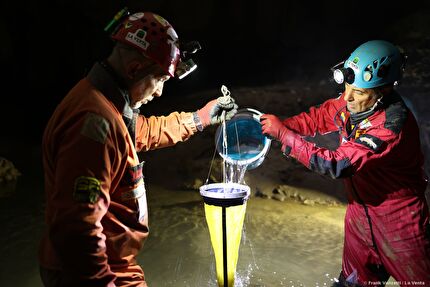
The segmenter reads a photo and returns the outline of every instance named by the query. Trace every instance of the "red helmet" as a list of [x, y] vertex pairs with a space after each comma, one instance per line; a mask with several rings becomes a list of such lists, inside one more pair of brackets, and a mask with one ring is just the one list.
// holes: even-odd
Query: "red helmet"
[[178, 47], [178, 38], [177, 34], [171, 25], [162, 17], [156, 14], [149, 12], [138, 12], [127, 17], [113, 33], [111, 36], [114, 40], [133, 46], [147, 57], [153, 60], [167, 73], [172, 77], [174, 77], [176, 68], [180, 59], [180, 51]]

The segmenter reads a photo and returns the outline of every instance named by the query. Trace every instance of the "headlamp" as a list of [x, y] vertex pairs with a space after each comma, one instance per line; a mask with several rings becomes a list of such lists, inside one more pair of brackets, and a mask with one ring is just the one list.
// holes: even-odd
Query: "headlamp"
[[196, 53], [197, 51], [201, 49], [201, 44], [197, 41], [191, 41], [189, 42], [180, 44], [181, 57], [180, 60], [177, 65], [175, 72], [175, 75], [179, 78], [177, 79], [182, 79], [192, 72], [197, 68], [197, 64], [190, 58], [188, 58], [188, 55]]
[[333, 71], [333, 77], [336, 83], [341, 84], [344, 82], [344, 76], [341, 70], [339, 69], [337, 69]]
[[355, 79], [355, 74], [353, 69], [349, 67], [345, 68], [343, 66], [345, 62], [343, 61], [330, 68], [333, 72], [333, 77], [336, 83], [341, 84], [345, 82], [349, 84], [353, 83]]
[[185, 61], [181, 60], [180, 61], [177, 65], [175, 72], [175, 75], [179, 78], [177, 79], [182, 79], [192, 72], [197, 68], [197, 66], [192, 59], [189, 59]]

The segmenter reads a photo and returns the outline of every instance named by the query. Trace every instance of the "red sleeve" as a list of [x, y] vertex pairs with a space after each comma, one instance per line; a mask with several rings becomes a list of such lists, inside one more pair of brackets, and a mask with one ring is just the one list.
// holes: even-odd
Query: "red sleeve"
[[115, 162], [116, 152], [115, 142], [110, 125], [104, 118], [95, 114], [89, 113], [71, 124], [60, 137], [56, 137], [54, 147], [49, 153], [55, 155], [52, 161], [53, 179], [52, 193], [48, 199], [53, 207], [51, 214], [49, 236], [56, 253], [60, 257], [65, 275], [78, 286], [114, 286], [115, 275], [110, 269], [106, 252], [106, 245], [101, 220], [106, 213], [110, 202], [109, 189], [110, 191], [112, 169]]
[[360, 136], [354, 141], [350, 141], [343, 143], [334, 151], [324, 148], [317, 147], [316, 145], [307, 141], [297, 134], [291, 131], [283, 143], [285, 154], [290, 156], [296, 159], [310, 169], [321, 174], [336, 178], [348, 177], [361, 169], [366, 163], [375, 158], [382, 157], [398, 142], [399, 138], [394, 132], [381, 128], [371, 128], [367, 133]]
[[325, 134], [331, 132], [337, 131], [338, 129], [334, 123], [334, 118], [338, 110], [345, 105], [341, 97], [337, 99], [332, 99], [328, 100], [319, 106], [311, 107], [308, 112], [304, 112], [292, 117], [285, 119], [283, 122], [285, 126], [302, 136], [314, 136], [317, 132], [320, 134]]

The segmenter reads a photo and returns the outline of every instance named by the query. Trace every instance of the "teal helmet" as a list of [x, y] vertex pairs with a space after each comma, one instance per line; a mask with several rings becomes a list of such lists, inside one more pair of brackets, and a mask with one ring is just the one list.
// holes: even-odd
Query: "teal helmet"
[[343, 68], [338, 69], [334, 69], [334, 78], [337, 83], [341, 83], [346, 82], [360, 88], [374, 88], [389, 84], [395, 84], [400, 80], [404, 69], [405, 61], [406, 57], [400, 49], [389, 42], [382, 40], [373, 40], [364, 43], [354, 50], [349, 57], [343, 64]]

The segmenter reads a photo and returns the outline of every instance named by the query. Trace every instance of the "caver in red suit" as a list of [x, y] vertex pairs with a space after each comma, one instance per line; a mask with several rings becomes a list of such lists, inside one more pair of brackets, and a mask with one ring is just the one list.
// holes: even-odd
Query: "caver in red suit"
[[[342, 178], [345, 184], [348, 201], [345, 219], [345, 232], [342, 271], [339, 280], [334, 286], [384, 286], [391, 275], [401, 286], [430, 286], [430, 266], [429, 211], [424, 194], [427, 184], [423, 170], [423, 156], [421, 151], [419, 131], [416, 120], [401, 98], [393, 89], [394, 80], [398, 80], [403, 67], [402, 56], [397, 48], [388, 42], [376, 40], [367, 42], [355, 50], [341, 68], [334, 71], [337, 82], [345, 82], [345, 91], [339, 98], [329, 100], [317, 107], [313, 107], [307, 112], [280, 121], [276, 116], [267, 114], [261, 117], [263, 133], [278, 139], [282, 144], [282, 151], [288, 156], [296, 159], [312, 171], [335, 178]], [[305, 140], [302, 136], [313, 136], [317, 133], [323, 134], [339, 131], [340, 145], [334, 150], [319, 147]]]

